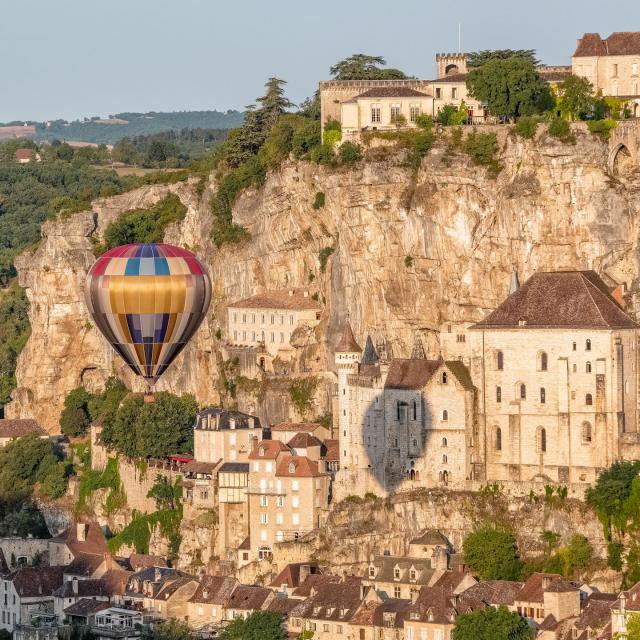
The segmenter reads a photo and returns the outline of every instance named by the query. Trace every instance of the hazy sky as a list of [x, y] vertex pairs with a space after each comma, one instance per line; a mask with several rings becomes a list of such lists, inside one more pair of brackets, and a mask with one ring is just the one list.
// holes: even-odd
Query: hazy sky
[[546, 64], [568, 64], [578, 38], [584, 31], [597, 31], [606, 36], [612, 31], [640, 30], [640, 1], [634, 0], [539, 0], [525, 3], [520, 0], [295, 0], [0, 0], [0, 121], [105, 115], [122, 111], [226, 109], [240, 108], [256, 99], [266, 78], [274, 74], [287, 80], [289, 97], [296, 103], [313, 92], [319, 79], [327, 78], [330, 64], [355, 52], [383, 55], [390, 65], [425, 79], [435, 76], [434, 53], [458, 49], [458, 22], [462, 23], [463, 49], [506, 48], [534, 48]]

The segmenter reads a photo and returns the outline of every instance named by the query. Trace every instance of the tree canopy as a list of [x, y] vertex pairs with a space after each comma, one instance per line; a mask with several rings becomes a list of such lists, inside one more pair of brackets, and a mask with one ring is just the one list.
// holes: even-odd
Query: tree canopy
[[471, 52], [467, 54], [467, 67], [470, 69], [479, 67], [491, 60], [506, 60], [514, 58], [518, 58], [528, 60], [535, 65], [540, 64], [536, 57], [536, 51], [531, 49], [511, 50], [513, 49], [503, 49], [501, 50], [483, 50], [475, 52]]
[[534, 630], [518, 613], [509, 611], [505, 606], [497, 608], [489, 607], [460, 615], [457, 619], [452, 634], [452, 640], [531, 640], [534, 636]]
[[380, 56], [374, 56], [363, 54], [354, 54], [333, 65], [330, 69], [330, 73], [335, 80], [365, 80], [388, 79], [404, 79], [408, 76], [399, 69], [391, 68], [382, 68], [386, 66], [386, 60]]
[[0, 291], [0, 418], [3, 414], [3, 406], [9, 402], [11, 393], [16, 386], [15, 371], [18, 356], [30, 334], [30, 326], [28, 316], [29, 304], [24, 290], [14, 284], [10, 288]]
[[571, 75], [558, 85], [559, 105], [561, 112], [567, 116], [572, 120], [577, 120], [587, 115], [594, 105], [593, 86], [588, 79], [579, 76]]
[[247, 619], [237, 618], [220, 633], [218, 637], [219, 640], [285, 640], [287, 636], [282, 627], [283, 618], [281, 614], [273, 612], [263, 611], [257, 611], [249, 615]]
[[505, 58], [491, 58], [480, 66], [472, 69], [467, 76], [467, 88], [472, 96], [487, 104], [489, 110], [492, 115], [506, 117], [511, 119], [543, 112], [552, 107], [553, 101], [548, 85], [539, 75], [534, 64], [530, 59], [518, 57]]
[[518, 556], [516, 541], [511, 532], [488, 526], [483, 526], [470, 534], [464, 540], [463, 547], [465, 563], [483, 580], [517, 580], [521, 577], [522, 569], [522, 563]]

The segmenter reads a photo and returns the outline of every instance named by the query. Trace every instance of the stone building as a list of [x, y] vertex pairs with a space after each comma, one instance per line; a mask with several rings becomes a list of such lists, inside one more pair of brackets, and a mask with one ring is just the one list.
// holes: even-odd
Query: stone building
[[320, 320], [321, 304], [306, 290], [292, 289], [288, 290], [265, 292], [231, 304], [228, 308], [228, 326], [227, 337], [232, 346], [255, 349], [259, 366], [263, 369], [270, 368], [271, 361], [276, 357], [286, 360], [290, 360], [294, 352], [292, 341], [295, 333], [307, 328], [314, 328]]
[[4, 447], [9, 443], [18, 438], [33, 434], [43, 438], [47, 438], [47, 434], [37, 421], [32, 419], [16, 419], [0, 419], [0, 447]]
[[621, 98], [629, 102], [634, 117], [640, 116], [640, 80], [639, 76], [640, 60], [640, 32], [615, 32], [603, 39], [598, 33], [586, 33], [578, 40], [577, 47], [572, 58], [572, 74], [587, 78], [592, 83], [595, 92], [605, 96]]

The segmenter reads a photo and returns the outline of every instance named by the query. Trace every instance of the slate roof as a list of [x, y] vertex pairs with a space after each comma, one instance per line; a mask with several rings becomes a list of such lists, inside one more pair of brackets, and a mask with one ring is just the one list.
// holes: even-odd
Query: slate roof
[[161, 556], [155, 555], [133, 553], [128, 557], [129, 564], [134, 572], [145, 568], [154, 567], [167, 567], [167, 562], [165, 558]]
[[255, 295], [233, 303], [227, 306], [231, 308], [253, 308], [276, 309], [294, 310], [303, 309], [315, 309], [319, 310], [321, 306], [319, 302], [313, 299], [311, 295], [305, 295], [305, 290], [298, 289], [296, 290], [280, 290], [267, 292]]
[[449, 546], [449, 540], [440, 532], [437, 530], [431, 529], [426, 531], [409, 541], [409, 545], [439, 545], [447, 547]]
[[200, 582], [195, 592], [189, 601], [193, 603], [206, 604], [214, 604], [226, 606], [233, 591], [240, 583], [233, 577], [205, 575], [201, 577]]
[[597, 33], [586, 33], [578, 41], [577, 49], [574, 53], [574, 57], [580, 57], [628, 55], [640, 55], [640, 32], [614, 32], [608, 38], [604, 39]]
[[[305, 456], [298, 456], [284, 455], [278, 462], [276, 472], [276, 477], [319, 477], [327, 475], [320, 471], [317, 462], [312, 460]], [[290, 465], [293, 465], [293, 473], [291, 472]]]
[[343, 325], [343, 329], [341, 337], [335, 348], [335, 353], [361, 353], [362, 351], [356, 340], [351, 325], [347, 319]]
[[[195, 429], [208, 430], [206, 423], [205, 417], [211, 414], [212, 418], [211, 430], [225, 430], [230, 429], [230, 420], [234, 419], [234, 429], [247, 429], [251, 428], [256, 429], [262, 427], [259, 418], [242, 412], [226, 410], [218, 407], [213, 407], [200, 412], [197, 417]], [[250, 419], [253, 419], [253, 426], [250, 428]], [[218, 425], [216, 428], [216, 417], [218, 420]]]
[[379, 356], [376, 350], [370, 335], [368, 335], [365, 343], [365, 347], [360, 362], [361, 366], [364, 365], [366, 366], [375, 365], [379, 362]]
[[443, 362], [439, 360], [411, 359], [393, 359], [390, 364], [388, 374], [385, 383], [385, 388], [404, 389], [419, 389], [425, 386]]
[[516, 291], [480, 322], [472, 326], [471, 329], [517, 329], [540, 328], [583, 329], [637, 329], [639, 325], [619, 306], [599, 276], [593, 271], [567, 271], [565, 272], [542, 272], [533, 275]]
[[[366, 579], [374, 581], [378, 583], [389, 583], [396, 582], [405, 584], [409, 582], [418, 586], [430, 584], [437, 572], [433, 569], [429, 558], [410, 558], [402, 556], [375, 556], [371, 564], [376, 568], [375, 576], [370, 578], [368, 567], [366, 571]], [[410, 571], [413, 567], [416, 572], [416, 580], [410, 581]], [[400, 579], [396, 579], [394, 573], [397, 566], [400, 572]]]
[[218, 469], [218, 473], [249, 473], [249, 463], [226, 462]]
[[52, 566], [50, 567], [27, 567], [19, 568], [11, 574], [8, 579], [13, 583], [16, 590], [20, 597], [25, 598], [29, 598], [43, 596], [52, 596], [55, 590], [63, 584], [64, 567], [60, 566]]
[[45, 431], [35, 419], [0, 419], [0, 438], [16, 438], [25, 436], [34, 433], [38, 435], [46, 435]]
[[[82, 579], [78, 580], [67, 580], [59, 587], [54, 591], [53, 596], [60, 598], [64, 598], [100, 596], [109, 596], [110, 594], [105, 583], [99, 579]], [[74, 582], [77, 587], [77, 591], [74, 591]]]
[[167, 582], [163, 585], [155, 596], [156, 599], [167, 600], [173, 596], [179, 589], [188, 584], [197, 582], [193, 576], [181, 576]]

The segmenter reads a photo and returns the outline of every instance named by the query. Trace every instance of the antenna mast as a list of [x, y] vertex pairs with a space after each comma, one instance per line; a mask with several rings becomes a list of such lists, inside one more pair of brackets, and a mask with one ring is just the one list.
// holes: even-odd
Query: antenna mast
[[461, 23], [459, 23], [458, 28], [458, 53], [462, 53], [462, 38]]

